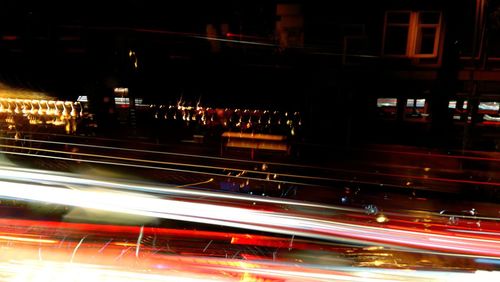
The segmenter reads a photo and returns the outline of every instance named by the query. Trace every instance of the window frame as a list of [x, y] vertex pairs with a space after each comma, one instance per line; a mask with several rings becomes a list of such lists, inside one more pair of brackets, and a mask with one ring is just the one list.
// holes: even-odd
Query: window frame
[[[438, 11], [422, 10], [424, 11], [398, 10], [385, 11], [384, 21], [384, 25], [382, 43], [382, 55], [386, 57], [415, 58], [438, 58], [442, 34], [443, 18], [442, 12]], [[406, 54], [389, 54], [385, 51], [387, 36], [387, 31], [388, 27], [408, 27], [408, 31], [406, 47]], [[416, 52], [417, 46], [417, 39], [422, 28], [435, 28], [433, 51], [432, 53], [428, 53], [420, 54]], [[408, 23], [389, 23], [388, 18], [391, 13], [394, 14], [398, 14], [409, 13], [409, 19]], [[426, 13], [437, 13], [439, 17], [439, 21], [436, 23], [420, 23], [420, 17]]]

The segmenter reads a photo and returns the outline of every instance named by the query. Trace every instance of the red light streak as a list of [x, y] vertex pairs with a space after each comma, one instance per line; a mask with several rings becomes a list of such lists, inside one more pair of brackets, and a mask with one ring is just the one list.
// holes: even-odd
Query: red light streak
[[6, 36], [2, 36], [2, 40], [7, 41], [14, 41], [18, 40], [18, 37], [14, 35], [4, 35]]

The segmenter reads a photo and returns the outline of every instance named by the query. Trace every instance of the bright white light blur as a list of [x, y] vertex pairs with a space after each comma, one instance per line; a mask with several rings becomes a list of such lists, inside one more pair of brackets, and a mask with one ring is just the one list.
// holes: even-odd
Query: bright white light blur
[[379, 223], [384, 223], [388, 221], [387, 217], [382, 214], [380, 214], [380, 215], [376, 217], [376, 221]]
[[[329, 210], [336, 210], [358, 212], [363, 209], [327, 205], [284, 199], [280, 199], [264, 197], [260, 197], [213, 192], [184, 189], [180, 189], [166, 186], [157, 186], [138, 184], [132, 184], [124, 182], [109, 181], [76, 177], [71, 174], [57, 173], [46, 171], [7, 167], [0, 167], [0, 178], [18, 181], [24, 180], [29, 182], [58, 183], [62, 183], [72, 185], [82, 185], [92, 187], [110, 188], [130, 191], [147, 192], [177, 195], [203, 197], [210, 197], [224, 199], [245, 201], [252, 202], [259, 202], [284, 205], [317, 208]], [[262, 165], [263, 170], [267, 167], [266, 163]]]
[[500, 277], [498, 272], [479, 271], [472, 273], [432, 271], [390, 270], [368, 268], [339, 268], [331, 267], [333, 271], [311, 268], [296, 268], [291, 265], [281, 264], [263, 264], [248, 268], [243, 264], [228, 261], [226, 267], [223, 260], [210, 264], [201, 259], [196, 259], [197, 263], [191, 263], [193, 267], [190, 272], [178, 269], [152, 272], [148, 271], [136, 271], [119, 267], [100, 265], [51, 261], [21, 260], [0, 263], [0, 272], [2, 276], [2, 281], [15, 282], [19, 281], [28, 282], [34, 281], [39, 282], [63, 282], [72, 281], [76, 282], [99, 281], [115, 282], [132, 281], [198, 282], [203, 281], [264, 281], [262, 277], [268, 277], [283, 281], [353, 281], [357, 282], [400, 281], [426, 282], [433, 281], [468, 281], [472, 280], [481, 281], [497, 281]]
[[128, 214], [220, 225], [293, 235], [305, 236], [330, 240], [340, 240], [371, 245], [375, 242], [396, 246], [401, 246], [463, 254], [471, 254], [479, 256], [500, 257], [500, 240], [471, 238], [430, 233], [366, 226], [362, 224], [337, 222], [333, 219], [326, 219], [322, 220], [302, 214], [288, 214], [211, 204], [156, 198], [146, 194], [117, 192], [109, 190], [74, 190], [50, 186], [0, 181], [0, 196], [19, 199], [51, 203]]
[[169, 272], [167, 276], [159, 273], [135, 272], [113, 267], [87, 264], [81, 264], [60, 262], [40, 261], [27, 261], [20, 261], [4, 262], [0, 264], [0, 270], [2, 277], [2, 281], [22, 282], [66, 282], [70, 281], [77, 282], [104, 281], [108, 282], [143, 281], [199, 282], [204, 281], [228, 281], [222, 277], [216, 279], [188, 273], [178, 273]]
[[90, 251], [80, 258], [84, 262], [72, 263], [65, 260], [65, 249], [53, 249], [50, 254], [50, 258], [46, 260], [30, 259], [36, 248], [22, 248], [18, 249], [8, 249], [0, 254], [0, 275], [3, 281], [13, 282], [48, 281], [52, 282], [83, 281], [164, 281], [187, 282], [210, 281], [277, 281], [300, 282], [337, 281], [364, 282], [399, 281], [421, 282], [438, 281], [499, 281], [500, 273], [495, 271], [458, 272], [409, 270], [405, 269], [385, 269], [362, 267], [340, 267], [333, 265], [327, 267], [316, 265], [266, 261], [252, 262], [230, 259], [180, 256], [174, 255], [152, 257], [146, 260], [128, 259], [117, 261], [114, 256], [99, 255], [96, 262], [95, 252]]

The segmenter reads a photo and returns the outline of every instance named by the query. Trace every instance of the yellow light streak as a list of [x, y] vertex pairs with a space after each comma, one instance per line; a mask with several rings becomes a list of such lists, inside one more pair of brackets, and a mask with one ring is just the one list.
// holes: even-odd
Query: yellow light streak
[[15, 241], [25, 242], [34, 243], [39, 243], [54, 244], [58, 242], [57, 240], [41, 239], [36, 239], [23, 237], [11, 236], [0, 235], [0, 240]]

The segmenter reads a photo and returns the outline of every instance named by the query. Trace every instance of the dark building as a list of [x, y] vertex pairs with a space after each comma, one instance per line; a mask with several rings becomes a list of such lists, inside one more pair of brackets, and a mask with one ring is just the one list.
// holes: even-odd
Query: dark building
[[366, 142], [388, 142], [441, 147], [498, 149], [499, 139], [499, 76], [495, 66], [497, 49], [496, 42], [499, 36], [496, 24], [498, 15], [498, 1], [357, 1], [339, 4], [339, 9], [332, 9], [318, 1], [304, 1], [301, 6], [304, 19], [304, 51], [311, 83], [307, 93], [310, 118], [317, 127], [312, 131], [324, 133], [315, 136], [329, 140], [339, 140], [347, 145]]
[[205, 3], [190, 1], [162, 4], [151, 1], [109, 1], [97, 4], [86, 1], [75, 1], [65, 4], [11, 1], [2, 4], [0, 47], [0, 73], [4, 82], [19, 86], [43, 89], [62, 97], [74, 97], [85, 94], [96, 97], [112, 96], [114, 87], [127, 87], [132, 97], [140, 97], [152, 103], [173, 103], [181, 97], [195, 101], [201, 98], [205, 104], [221, 107], [239, 107], [301, 111], [304, 117], [305, 141], [348, 146], [372, 142], [391, 142], [417, 145], [497, 149], [499, 140], [500, 73], [498, 69], [500, 50], [500, 2], [495, 0], [353, 1], [332, 4], [324, 1], [277, 1], [220, 1]]

